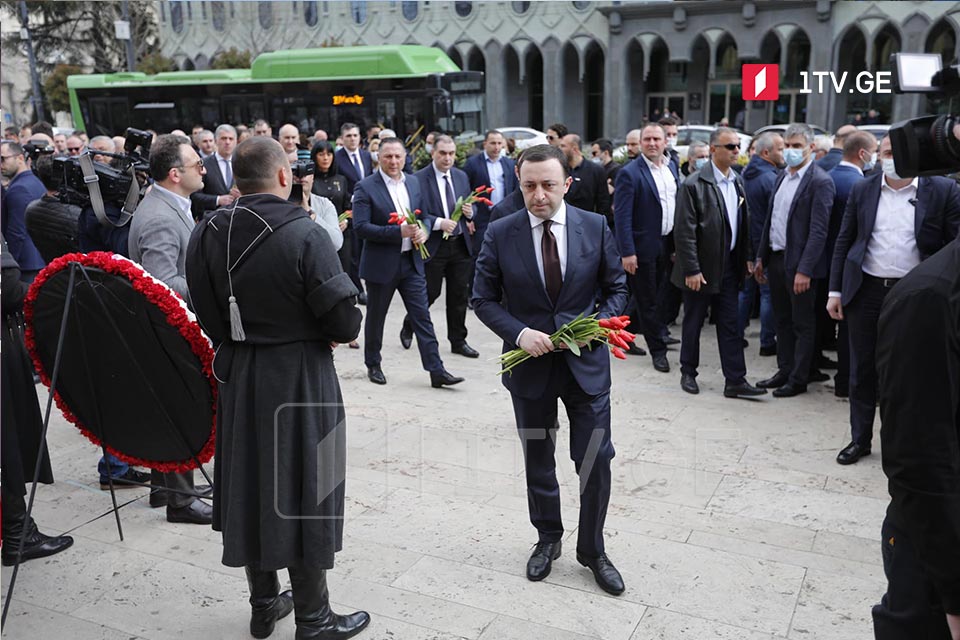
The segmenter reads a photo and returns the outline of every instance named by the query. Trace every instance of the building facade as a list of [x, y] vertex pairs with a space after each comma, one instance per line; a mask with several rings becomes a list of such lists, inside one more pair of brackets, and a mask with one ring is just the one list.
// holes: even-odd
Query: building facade
[[[221, 52], [233, 47], [253, 52], [335, 45], [418, 44], [442, 48], [461, 68], [486, 72], [486, 113], [488, 126], [531, 126], [542, 130], [552, 122], [562, 122], [585, 138], [622, 137], [626, 131], [665, 112], [675, 112], [689, 123], [715, 123], [723, 119], [750, 131], [767, 124], [800, 120], [832, 129], [873, 108], [884, 123], [947, 107], [941, 102], [917, 95], [802, 93], [801, 71], [847, 71], [851, 81], [859, 72], [889, 70], [889, 54], [896, 52], [938, 52], [947, 64], [957, 59], [960, 2], [882, 2], [703, 0], [698, 2], [524, 1], [349, 0], [262, 0], [244, 3], [215, 0], [159, 0], [161, 52], [174, 58], [183, 69], [204, 68]], [[780, 99], [776, 102], [743, 102], [740, 64], [751, 62], [780, 63]]]

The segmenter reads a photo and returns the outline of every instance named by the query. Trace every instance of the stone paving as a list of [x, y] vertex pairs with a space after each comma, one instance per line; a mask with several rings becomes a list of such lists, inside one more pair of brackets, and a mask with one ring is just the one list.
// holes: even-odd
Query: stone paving
[[[613, 362], [613, 489], [606, 529], [608, 553], [623, 574], [628, 590], [620, 597], [606, 596], [574, 558], [576, 529], [568, 530], [566, 548], [545, 583], [531, 583], [524, 578], [525, 562], [537, 535], [528, 521], [522, 465], [509, 396], [495, 375], [499, 341], [469, 313], [470, 343], [483, 354], [475, 361], [451, 354], [441, 339], [447, 369], [468, 379], [454, 389], [431, 390], [415, 349], [403, 352], [397, 337], [403, 307], [395, 298], [386, 333], [383, 368], [390, 384], [380, 388], [366, 381], [361, 352], [340, 347], [336, 355], [348, 414], [348, 498], [344, 548], [330, 577], [331, 595], [338, 609], [364, 608], [372, 613], [371, 627], [359, 637], [372, 640], [555, 640], [794, 639], [839, 640], [872, 638], [870, 608], [885, 591], [878, 533], [886, 505], [886, 485], [877, 453], [850, 467], [837, 466], [833, 456], [848, 441], [847, 405], [821, 384], [797, 399], [748, 401], [724, 400], [713, 326], [704, 327], [699, 397], [689, 396], [679, 389], [678, 351], [670, 351], [671, 374], [656, 373], [647, 357]], [[10, 640], [60, 638], [83, 640], [248, 638], [248, 596], [242, 571], [222, 566], [219, 534], [206, 527], [166, 523], [163, 510], [148, 509], [144, 490], [119, 491], [125, 540], [120, 542], [112, 514], [90, 521], [110, 508], [109, 493], [100, 492], [96, 470], [98, 451], [56, 413], [48, 437], [57, 484], [38, 488], [35, 515], [44, 532], [73, 534], [75, 547], [57, 556], [23, 564], [3, 636]], [[566, 419], [562, 416], [558, 461], [567, 526], [577, 523], [577, 478], [567, 454]], [[756, 332], [749, 332], [748, 365], [752, 382], [773, 372], [774, 358], [758, 358]], [[293, 616], [279, 623], [274, 637], [293, 638]], [[439, 336], [446, 334], [441, 298], [433, 314]], [[5, 593], [11, 570], [3, 569]]]

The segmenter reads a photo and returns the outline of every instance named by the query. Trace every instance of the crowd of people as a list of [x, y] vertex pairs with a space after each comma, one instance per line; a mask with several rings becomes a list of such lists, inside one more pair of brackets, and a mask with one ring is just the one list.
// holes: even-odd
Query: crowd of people
[[[668, 116], [626, 133], [626, 162], [619, 162], [609, 138], [588, 142], [559, 122], [547, 128], [547, 141], [509, 158], [503, 134], [491, 129], [461, 167], [455, 166], [457, 145], [450, 136], [432, 131], [424, 140], [430, 163], [415, 171], [403, 139], [392, 130], [343, 122], [333, 142], [322, 129], [308, 136], [288, 122], [274, 134], [269, 122], [174, 131], [156, 136], [150, 151], [150, 187], [127, 227], [105, 229], [78, 207], [59, 202], [51, 157], [88, 152], [104, 163], [123, 150], [124, 138], [53, 135], [42, 122], [2, 142], [3, 233], [18, 280], [28, 284], [46, 263], [69, 251], [109, 250], [130, 257], [183, 298], [230, 362], [229, 383], [220, 388], [215, 486], [194, 486], [192, 474], [144, 474], [109, 456], [99, 462], [101, 487], [151, 485], [151, 506], [166, 506], [168, 521], [209, 524], [224, 533], [224, 564], [246, 568], [253, 610], [251, 634], [266, 638], [277, 620], [295, 610], [299, 637], [348, 638], [368, 624], [367, 613], [338, 616], [330, 610], [325, 578], [342, 539], [343, 488], [295, 504], [293, 485], [278, 489], [284, 508], [305, 518], [284, 519], [274, 506], [271, 465], [323, 440], [343, 424], [342, 408], [291, 415], [289, 427], [312, 426], [302, 439], [265, 446], [274, 408], [290, 401], [333, 405], [342, 401], [330, 352], [340, 343], [361, 350], [370, 383], [388, 384], [381, 355], [385, 320], [396, 291], [407, 309], [398, 340], [408, 350], [415, 340], [432, 388], [461, 384], [442, 359], [430, 309], [445, 287], [447, 341], [452, 355], [476, 359], [480, 353], [467, 342], [467, 309], [504, 340], [504, 350], [521, 348], [534, 357], [503, 380], [511, 395], [523, 446], [531, 519], [539, 538], [526, 567], [529, 580], [543, 580], [560, 552], [562, 531], [554, 449], [558, 399], [570, 415], [571, 454], [582, 477], [577, 559], [609, 594], [623, 593], [624, 582], [603, 548], [603, 526], [610, 489], [610, 368], [606, 350], [585, 351], [578, 357], [554, 344], [549, 335], [580, 314], [627, 315], [646, 347], [631, 342], [628, 354], [649, 358], [654, 371], [669, 374], [672, 347], [679, 345], [680, 389], [698, 395], [701, 331], [709, 320], [716, 328], [726, 398], [790, 398], [806, 393], [811, 384], [831, 380], [823, 369], [835, 369], [834, 394], [850, 398], [850, 443], [837, 454], [837, 463], [852, 464], [871, 453], [878, 389], [876, 352], [881, 303], [898, 280], [953, 240], [960, 230], [960, 187], [944, 177], [900, 178], [889, 141], [848, 124], [838, 129], [819, 159], [816, 137], [805, 123], [755, 137], [743, 167], [739, 132], [722, 126], [680, 158], [675, 148], [680, 120]], [[7, 490], [8, 450], [4, 445], [4, 564], [10, 542], [29, 534], [24, 560], [57, 553], [73, 542], [8, 525]], [[759, 355], [776, 359], [759, 381], [747, 380], [745, 327], [759, 318]], [[280, 592], [276, 569], [289, 568], [293, 592]], [[4, 320], [15, 325], [17, 291], [9, 308], [4, 287]], [[23, 149], [28, 143], [51, 148], [32, 162]], [[261, 471], [240, 471], [239, 464], [260, 460]], [[485, 198], [469, 204], [471, 194], [493, 187]], [[670, 335], [679, 318], [680, 338]]]

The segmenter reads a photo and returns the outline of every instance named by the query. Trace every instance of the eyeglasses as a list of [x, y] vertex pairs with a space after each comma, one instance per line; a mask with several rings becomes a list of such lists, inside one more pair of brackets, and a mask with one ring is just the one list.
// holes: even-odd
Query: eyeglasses
[[727, 143], [729, 144], [718, 145], [714, 145], [716, 146], [724, 148], [730, 151], [738, 150], [740, 147], [739, 143]]
[[203, 164], [202, 160], [197, 160], [196, 162], [189, 165], [180, 165], [178, 168], [185, 170], [196, 168], [202, 173], [207, 170]]
[[79, 153], [82, 151], [82, 147], [67, 147], [68, 152], [74, 152]]
[[556, 136], [548, 134], [547, 133], [546, 138], [549, 141], [558, 139], [557, 138], [557, 136]]

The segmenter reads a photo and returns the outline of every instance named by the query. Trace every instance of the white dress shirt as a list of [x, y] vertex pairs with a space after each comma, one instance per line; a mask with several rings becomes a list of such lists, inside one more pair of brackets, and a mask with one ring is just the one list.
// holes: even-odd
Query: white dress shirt
[[[410, 199], [405, 185], [406, 177], [402, 171], [399, 180], [395, 180], [386, 174], [382, 169], [377, 169], [386, 185], [397, 214], [401, 216], [405, 216], [407, 210], [410, 210]], [[411, 250], [413, 246], [412, 239], [405, 237], [402, 240], [401, 252], [405, 252]]]
[[661, 227], [661, 236], [666, 236], [673, 230], [674, 224], [677, 195], [677, 185], [666, 158], [662, 159], [660, 166], [654, 165], [645, 155], [641, 154], [651, 173], [657, 188], [662, 212]]
[[915, 202], [918, 186], [918, 179], [914, 178], [908, 185], [900, 189], [893, 189], [883, 177], [874, 227], [868, 243], [861, 270], [870, 275], [879, 278], [902, 278], [921, 262], [920, 254], [916, 244], [915, 227]]
[[190, 199], [175, 193], [161, 186], [157, 183], [154, 183], [152, 188], [158, 190], [158, 191], [167, 195], [175, 201], [179, 207], [181, 213], [185, 214], [188, 219], [192, 220], [191, 207], [192, 203]]
[[433, 227], [434, 230], [441, 230], [440, 224], [443, 219], [449, 218], [452, 213], [452, 209], [456, 202], [450, 203], [447, 202], [446, 188], [448, 179], [452, 191], [454, 188], [453, 181], [453, 177], [449, 171], [445, 173], [437, 169], [436, 165], [431, 163], [431, 167], [433, 168], [438, 189], [440, 196], [442, 211], [438, 212], [432, 212], [430, 213], [437, 216]]
[[[566, 274], [567, 255], [566, 202], [561, 200], [561, 205], [550, 219], [552, 223], [550, 230], [556, 241], [562, 276]], [[532, 214], [527, 210], [532, 236], [537, 265], [543, 287], [546, 291], [541, 242], [542, 244], [544, 229], [543, 224], [544, 220]], [[518, 345], [522, 334], [530, 327], [525, 327], [517, 336], [516, 341]]]
[[862, 168], [857, 165], [852, 163], [845, 160], [839, 162], [838, 166], [844, 166], [849, 167], [855, 169], [863, 177], [863, 172]]
[[781, 251], [786, 249], [787, 237], [787, 228], [790, 209], [800, 184], [805, 174], [813, 164], [812, 155], [803, 167], [796, 172], [791, 172], [788, 168], [783, 179], [774, 196], [769, 235], [770, 246], [775, 251]]
[[487, 196], [496, 206], [507, 194], [504, 193], [505, 185], [504, 172], [503, 167], [500, 162], [500, 156], [492, 160], [485, 152], [484, 157], [488, 175], [490, 179], [490, 186], [494, 187], [494, 191]]
[[732, 169], [728, 169], [728, 173], [725, 177], [717, 166], [711, 161], [716, 182], [724, 201], [725, 211], [732, 234], [730, 245], [731, 252], [736, 248], [736, 244], [738, 231], [738, 222], [739, 196], [737, 192], [735, 180], [736, 176]]

